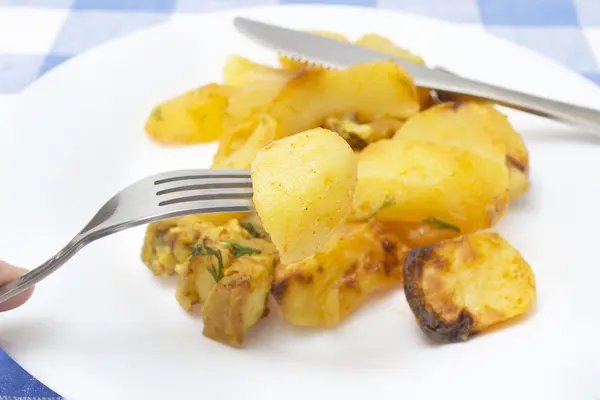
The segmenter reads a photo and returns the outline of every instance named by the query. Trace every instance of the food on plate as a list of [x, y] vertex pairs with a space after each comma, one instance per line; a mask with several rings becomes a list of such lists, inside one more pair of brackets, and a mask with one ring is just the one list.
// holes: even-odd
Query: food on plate
[[[204, 334], [213, 339], [237, 346], [241, 345], [245, 331], [255, 324], [267, 312], [267, 295], [270, 291], [274, 266], [278, 259], [277, 252], [260, 225], [251, 219], [243, 220], [233, 218], [223, 224], [223, 219], [216, 219], [212, 222], [195, 218], [195, 215], [151, 223], [147, 229], [143, 251], [143, 261], [154, 274], [161, 275], [177, 274], [178, 278], [176, 297], [183, 309], [190, 310], [195, 304], [203, 304], [202, 313], [205, 324]], [[233, 213], [222, 217], [235, 217]]]
[[271, 143], [258, 153], [252, 164], [253, 202], [264, 227], [279, 252], [282, 262], [287, 263], [297, 262], [316, 253], [338, 230], [350, 211], [356, 180], [356, 157], [350, 146], [339, 135], [324, 129], [316, 128]]
[[401, 286], [403, 261], [409, 249], [393, 234], [388, 232], [376, 221], [357, 223], [349, 223], [344, 226], [339, 236], [329, 241], [321, 251], [296, 263], [277, 265], [271, 291], [286, 320], [295, 326], [326, 327], [334, 327], [344, 320], [374, 293]]
[[385, 138], [389, 138], [393, 136], [398, 129], [402, 126], [403, 120], [387, 117], [374, 120], [370, 122], [361, 123], [358, 119], [356, 114], [350, 114], [337, 117], [330, 117], [325, 120], [323, 127], [340, 135], [351, 146], [353, 150], [362, 150], [369, 144]]
[[266, 118], [274, 124], [274, 131], [268, 134], [275, 140], [307, 130], [322, 126], [328, 117], [355, 114], [358, 120], [368, 122], [386, 118], [404, 120], [420, 111], [415, 86], [410, 77], [394, 63], [382, 61], [357, 65], [344, 70], [325, 70], [303, 69], [292, 73], [282, 70], [276, 78], [260, 80], [237, 89], [236, 93], [230, 97], [226, 112], [225, 124], [213, 162], [213, 167], [226, 164], [232, 152], [237, 150], [254, 133], [254, 129], [248, 129], [258, 120]]
[[436, 340], [448, 342], [461, 341], [525, 313], [532, 307], [536, 293], [536, 286], [533, 272], [519, 252], [497, 234], [487, 232], [470, 234], [429, 246], [413, 249], [406, 258], [404, 269], [404, 285], [406, 298], [422, 330], [428, 335]]
[[528, 152], [521, 137], [512, 127], [505, 116], [497, 110], [491, 104], [472, 102], [447, 102], [432, 107], [420, 113], [406, 122], [393, 138], [400, 140], [441, 142], [474, 151], [485, 157], [492, 158], [506, 164], [509, 170], [509, 198], [514, 199], [525, 193], [529, 186], [528, 172], [529, 168], [529, 161]]
[[[375, 294], [403, 289], [418, 323], [427, 334], [446, 343], [466, 339], [529, 311], [536, 295], [534, 274], [519, 252], [497, 234], [480, 232], [493, 227], [509, 210], [511, 201], [527, 192], [530, 186], [528, 148], [505, 116], [490, 103], [433, 93], [417, 86], [403, 68], [391, 61], [369, 62], [336, 71], [279, 55], [279, 66], [264, 65], [239, 55], [231, 55], [224, 64], [222, 82], [214, 82], [162, 102], [151, 112], [146, 124], [147, 134], [159, 145], [178, 145], [219, 142], [211, 168], [251, 170], [255, 213], [229, 213], [183, 216], [153, 223], [147, 227], [141, 258], [153, 275], [177, 275], [176, 299], [184, 310], [191, 311], [201, 306], [205, 337], [235, 347], [243, 346], [247, 331], [260, 322], [273, 305], [286, 322], [297, 327], [334, 328], [349, 318]], [[354, 43], [412, 63], [425, 64], [423, 59], [381, 36], [367, 33]], [[352, 40], [336, 33], [316, 31], [320, 35], [347, 42]]]
[[214, 84], [209, 84], [165, 101], [154, 108], [150, 114], [145, 127], [146, 131], [153, 140], [166, 145], [179, 145], [211, 142], [217, 140], [223, 132], [225, 113], [225, 109], [233, 92], [232, 88], [224, 85]]
[[353, 204], [351, 220], [362, 220], [374, 215], [382, 221], [429, 222], [465, 233], [490, 227], [502, 216], [507, 206], [508, 180], [508, 170], [504, 164], [470, 150], [444, 143], [405, 140], [385, 139], [369, 145], [358, 156], [358, 175]]

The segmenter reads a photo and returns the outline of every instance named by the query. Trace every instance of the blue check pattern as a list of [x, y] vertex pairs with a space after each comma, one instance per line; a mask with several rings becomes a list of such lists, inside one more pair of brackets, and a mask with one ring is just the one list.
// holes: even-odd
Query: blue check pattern
[[[102, 43], [136, 30], [163, 22], [173, 13], [197, 13], [260, 5], [311, 3], [339, 4], [397, 10], [459, 23], [480, 25], [493, 34], [536, 51], [572, 69], [600, 85], [600, 0], [0, 0], [0, 95], [16, 94], [47, 72], [80, 53]], [[0, 349], [0, 400], [53, 400], [61, 397], [37, 381], [23, 370]]]

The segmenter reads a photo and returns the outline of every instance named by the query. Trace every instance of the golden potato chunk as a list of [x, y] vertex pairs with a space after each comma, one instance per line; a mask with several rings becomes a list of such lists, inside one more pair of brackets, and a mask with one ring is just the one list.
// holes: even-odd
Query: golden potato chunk
[[198, 89], [189, 91], [181, 95], [157, 105], [153, 110], [146, 123], [145, 130], [154, 141], [166, 145], [179, 145], [211, 142], [217, 140], [224, 131], [224, 122], [229, 99], [235, 90], [228, 86], [216, 84], [209, 84]]
[[[376, 34], [366, 34], [359, 38], [355, 43], [364, 47], [377, 51], [389, 54], [400, 59], [421, 65], [425, 65], [425, 61], [419, 56], [412, 53], [407, 50], [402, 48], [387, 38]], [[433, 100], [430, 89], [419, 87], [417, 89], [419, 100], [421, 105], [421, 109], [425, 109], [433, 104]]]
[[474, 151], [485, 157], [490, 157], [506, 164], [509, 169], [509, 195], [512, 200], [524, 193], [529, 187], [528, 171], [529, 167], [528, 152], [520, 136], [512, 127], [506, 117], [489, 104], [476, 102], [447, 102], [432, 107], [409, 119], [394, 136], [394, 140], [427, 141], [443, 142]]
[[242, 124], [226, 133], [221, 139], [219, 148], [213, 159], [212, 168], [239, 169], [249, 169], [259, 151], [275, 140], [277, 133], [277, 125], [273, 118], [267, 115], [261, 115]]
[[421, 222], [466, 233], [486, 228], [494, 224], [502, 215], [507, 207], [508, 171], [505, 165], [475, 152], [444, 143], [398, 140], [393, 139], [379, 141], [369, 145], [358, 155], [358, 177], [355, 192], [351, 217], [354, 221], [367, 219], [375, 216], [382, 221]]
[[336, 231], [344, 221], [350, 210], [356, 179], [356, 158], [350, 146], [338, 135], [328, 130], [318, 128], [288, 137], [271, 143], [258, 153], [252, 165], [253, 201], [264, 227], [285, 263], [296, 262], [315, 253]]
[[474, 335], [527, 312], [535, 299], [536, 291], [534, 275], [528, 264], [522, 257], [518, 251], [496, 233], [475, 233], [429, 246], [413, 249], [407, 257], [404, 266], [404, 284], [406, 298], [422, 330], [428, 335], [436, 340], [448, 342], [463, 341]]
[[315, 70], [305, 69], [299, 70], [293, 78], [287, 81], [278, 94], [262, 112], [274, 118], [278, 125], [278, 138], [287, 136], [323, 125], [327, 117], [355, 113], [358, 119], [364, 121], [372, 121], [386, 117], [404, 120], [420, 111], [415, 85], [410, 76], [395, 63], [386, 61], [370, 63], [358, 64], [343, 70]]
[[241, 87], [252, 84], [258, 81], [270, 81], [277, 80], [282, 76], [289, 76], [293, 75], [280, 69], [274, 68], [254, 62], [244, 57], [237, 55], [231, 55], [228, 58], [223, 69], [223, 84], [237, 87]]
[[377, 222], [346, 224], [339, 236], [331, 239], [323, 250], [313, 256], [292, 264], [280, 264], [276, 266], [274, 282], [271, 291], [287, 321], [296, 326], [325, 327], [335, 327], [344, 320], [365, 301], [372, 293], [384, 290], [400, 284], [402, 277], [402, 262], [408, 250], [395, 236], [384, 231]]
[[275, 258], [272, 254], [244, 256], [235, 259], [231, 266], [227, 268], [224, 277], [213, 288], [203, 304], [202, 311], [204, 326], [203, 334], [211, 339], [237, 347], [243, 344], [245, 332], [259, 321], [268, 311], [267, 303], [272, 281]]

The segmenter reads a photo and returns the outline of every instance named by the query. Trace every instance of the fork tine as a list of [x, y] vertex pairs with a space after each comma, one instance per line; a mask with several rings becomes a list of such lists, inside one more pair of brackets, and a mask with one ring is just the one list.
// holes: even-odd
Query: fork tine
[[178, 203], [182, 203], [200, 201], [226, 201], [232, 199], [251, 199], [253, 193], [251, 187], [247, 187], [237, 188], [233, 187], [204, 189], [205, 188], [195, 189], [191, 187], [193, 189], [175, 191], [163, 193], [157, 196], [160, 206]]
[[180, 170], [161, 173], [153, 176], [154, 184], [156, 185], [160, 185], [171, 182], [182, 181], [194, 181], [212, 179], [237, 179], [250, 178], [250, 171], [246, 170], [211, 169], [201, 170], [200, 168], [195, 170]]
[[239, 212], [254, 212], [255, 210], [252, 201], [249, 199], [227, 199], [225, 200], [207, 200], [173, 203], [159, 207], [162, 214], [168, 214], [172, 216], [208, 213]]
[[225, 178], [208, 178], [184, 180], [162, 181], [158, 184], [155, 184], [156, 194], [160, 196], [169, 193], [191, 190], [236, 188], [252, 188], [252, 182], [250, 177], [241, 176], [236, 178], [227, 177]]

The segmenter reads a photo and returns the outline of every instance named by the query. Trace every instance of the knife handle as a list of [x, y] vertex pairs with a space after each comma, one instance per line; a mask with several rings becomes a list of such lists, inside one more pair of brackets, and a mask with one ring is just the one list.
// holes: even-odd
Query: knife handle
[[446, 74], [445, 78], [440, 75], [441, 79], [436, 79], [434, 83], [425, 86], [442, 93], [456, 94], [482, 100], [487, 100], [499, 105], [581, 127], [589, 129], [600, 135], [600, 111], [593, 109], [537, 96], [524, 93], [461, 77], [444, 70], [442, 72]]

